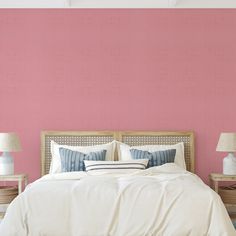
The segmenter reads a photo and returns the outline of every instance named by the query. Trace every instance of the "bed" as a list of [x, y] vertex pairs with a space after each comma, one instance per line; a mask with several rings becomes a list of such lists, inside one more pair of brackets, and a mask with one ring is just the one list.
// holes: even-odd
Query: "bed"
[[[42, 178], [29, 185], [24, 192], [17, 197], [10, 205], [3, 221], [0, 225], [0, 235], [9, 236], [17, 235], [48, 236], [138, 236], [165, 235], [169, 236], [202, 235], [223, 236], [236, 234], [232, 224], [220, 197], [197, 177], [194, 173], [194, 137], [193, 132], [157, 132], [121, 131], [117, 132], [107, 131], [85, 132], [46, 131], [41, 134], [41, 170]], [[174, 163], [167, 163], [163, 165], [126, 173], [115, 173], [109, 170], [93, 174], [86, 172], [74, 172], [49, 174], [52, 158], [50, 149], [52, 140], [61, 145], [84, 146], [104, 144], [115, 140], [131, 146], [154, 145], [175, 145], [182, 142], [184, 146], [184, 154], [186, 169], [180, 167]], [[117, 160], [120, 150], [116, 149], [113, 157]]]

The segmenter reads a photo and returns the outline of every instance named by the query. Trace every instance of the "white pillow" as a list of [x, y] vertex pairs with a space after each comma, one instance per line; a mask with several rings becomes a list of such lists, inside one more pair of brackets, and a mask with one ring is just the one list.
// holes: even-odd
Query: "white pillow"
[[56, 141], [51, 140], [51, 155], [52, 157], [49, 174], [60, 173], [61, 171], [61, 160], [59, 150], [61, 147], [69, 149], [73, 151], [78, 151], [86, 154], [91, 152], [95, 152], [103, 150], [106, 150], [106, 160], [113, 161], [114, 159], [114, 154], [116, 145], [116, 141], [113, 141], [109, 143], [100, 145], [88, 146], [76, 146], [60, 145], [55, 142]]
[[130, 173], [146, 169], [149, 160], [147, 159], [137, 159], [139, 160], [120, 161], [95, 161], [85, 160], [84, 162], [86, 171], [90, 173], [91, 175], [91, 172], [96, 173], [102, 173], [106, 174], [113, 173], [117, 174], [118, 173]]
[[186, 169], [186, 165], [184, 155], [184, 144], [183, 142], [175, 144], [176, 145], [154, 145], [136, 146], [130, 146], [126, 144], [120, 142], [116, 142], [118, 143], [118, 152], [119, 160], [123, 160], [121, 161], [128, 160], [132, 160], [132, 155], [131, 157], [130, 149], [135, 149], [145, 151], [153, 152], [162, 150], [175, 149], [176, 149], [175, 162], [174, 160], [175, 164], [176, 164], [184, 169]]

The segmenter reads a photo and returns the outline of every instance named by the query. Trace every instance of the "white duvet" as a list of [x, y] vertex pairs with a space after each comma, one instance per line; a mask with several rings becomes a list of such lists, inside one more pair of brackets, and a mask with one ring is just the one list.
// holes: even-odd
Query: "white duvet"
[[82, 172], [66, 173], [45, 176], [32, 184], [10, 204], [5, 217], [0, 226], [0, 236], [6, 236], [120, 236], [157, 236], [183, 236], [192, 235], [201, 236], [205, 235], [220, 236], [231, 236], [236, 235], [235, 231], [220, 197], [200, 180], [197, 176], [179, 168], [174, 164], [167, 164], [160, 167], [155, 167], [133, 173], [123, 174], [117, 174], [100, 173], [93, 176]]

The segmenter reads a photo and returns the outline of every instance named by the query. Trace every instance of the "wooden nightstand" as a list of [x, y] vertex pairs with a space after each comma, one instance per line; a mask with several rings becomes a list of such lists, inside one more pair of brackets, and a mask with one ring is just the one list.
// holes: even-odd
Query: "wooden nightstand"
[[215, 190], [218, 194], [219, 188], [219, 182], [236, 182], [236, 175], [226, 175], [218, 173], [212, 173], [209, 175], [210, 185], [214, 191]]
[[[18, 194], [20, 194], [24, 189], [28, 183], [28, 176], [25, 174], [16, 174], [12, 175], [0, 175], [0, 182], [3, 182], [2, 186], [5, 186], [5, 183], [8, 182], [17, 182], [18, 186]], [[10, 203], [5, 203], [7, 204], [0, 204], [0, 221], [3, 218], [7, 208]]]
[[[219, 184], [221, 187], [220, 183], [229, 182], [235, 182], [236, 184], [236, 175], [226, 175], [218, 173], [211, 173], [209, 176], [210, 184], [211, 188], [218, 193], [219, 193]], [[236, 219], [236, 200], [235, 203], [230, 204], [223, 201], [229, 213], [230, 217]]]
[[19, 195], [22, 191], [23, 189], [23, 185], [25, 187], [28, 183], [28, 176], [25, 174], [15, 174], [13, 175], [0, 175], [0, 182], [16, 182], [14, 181], [18, 182], [18, 193]]

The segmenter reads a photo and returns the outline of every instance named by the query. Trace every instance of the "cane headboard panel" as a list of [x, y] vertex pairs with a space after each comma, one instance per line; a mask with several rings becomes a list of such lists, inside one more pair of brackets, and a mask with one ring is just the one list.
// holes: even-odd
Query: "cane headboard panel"
[[159, 145], [172, 145], [181, 142], [185, 143], [184, 144], [185, 157], [186, 167], [188, 171], [194, 172], [194, 136], [193, 132], [150, 132], [152, 131], [147, 132], [139, 131], [141, 132], [134, 131], [136, 132], [130, 131], [126, 132], [120, 132], [119, 139], [122, 142], [127, 144], [131, 146], [154, 145], [158, 144]]
[[163, 132], [141, 131], [120, 131], [116, 132], [112, 131], [43, 131], [41, 134], [41, 174], [44, 175], [48, 173], [50, 168], [51, 158], [50, 145], [50, 141], [53, 140], [59, 144], [62, 144], [74, 146], [86, 146], [102, 144], [110, 142], [114, 140], [120, 141], [127, 144], [131, 146], [143, 145], [164, 144], [166, 145], [175, 144], [179, 142], [184, 142], [185, 150], [185, 158], [187, 170], [194, 172], [194, 137], [193, 132]]
[[115, 134], [114, 132], [104, 131], [43, 131], [41, 134], [41, 175], [44, 175], [49, 173], [50, 165], [51, 161], [50, 142], [52, 140], [59, 144], [62, 144], [74, 146], [87, 146], [103, 144], [110, 142], [116, 139]]

